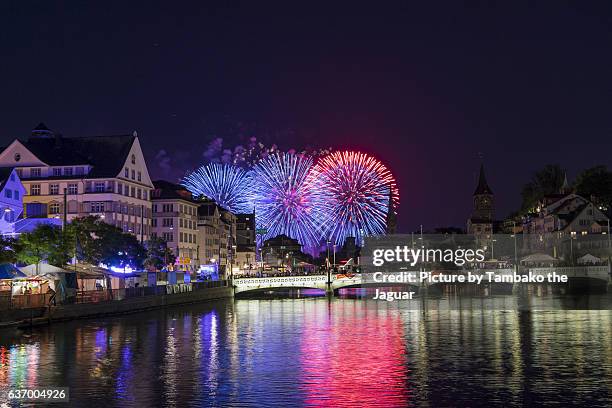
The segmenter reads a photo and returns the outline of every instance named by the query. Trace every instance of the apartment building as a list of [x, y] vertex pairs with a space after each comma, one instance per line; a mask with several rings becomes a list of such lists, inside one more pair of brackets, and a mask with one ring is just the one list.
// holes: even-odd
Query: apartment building
[[199, 269], [198, 248], [198, 205], [193, 199], [191, 193], [181, 186], [165, 181], [154, 181], [154, 189], [151, 194], [152, 204], [152, 235], [163, 238], [176, 256], [175, 269], [192, 273]]

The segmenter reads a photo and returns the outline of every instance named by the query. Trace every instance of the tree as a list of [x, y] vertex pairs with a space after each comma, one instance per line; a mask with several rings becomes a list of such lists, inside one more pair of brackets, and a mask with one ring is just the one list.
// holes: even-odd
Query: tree
[[595, 204], [600, 207], [606, 212], [608, 212], [612, 206], [612, 172], [608, 171], [607, 167], [603, 165], [600, 165], [583, 170], [577, 177], [574, 186], [576, 193], [588, 199], [592, 199]]
[[20, 235], [18, 244], [16, 247], [16, 260], [30, 264], [38, 264], [44, 260], [51, 264], [58, 266], [62, 266], [68, 263], [70, 259], [70, 246], [65, 234], [63, 234], [61, 229], [55, 226], [45, 224], [41, 224], [35, 228], [32, 232], [26, 233]]
[[159, 237], [153, 237], [146, 243], [147, 253], [147, 258], [144, 263], [146, 267], [157, 271], [162, 269], [166, 265], [175, 263], [176, 257], [172, 251], [167, 246], [167, 242], [163, 239]]
[[523, 187], [522, 194], [523, 201], [521, 211], [523, 213], [533, 212], [539, 200], [541, 200], [544, 196], [559, 193], [563, 184], [565, 177], [565, 171], [558, 165], [553, 165], [549, 164], [542, 169], [534, 173], [530, 182]]
[[121, 268], [128, 267], [141, 269], [146, 258], [146, 250], [134, 235], [125, 233], [120, 229], [103, 221], [98, 216], [89, 216], [87, 217], [77, 218], [70, 223], [67, 229], [73, 243], [73, 252], [77, 254], [77, 259], [82, 260], [95, 265], [102, 263], [108, 266], [112, 266]]

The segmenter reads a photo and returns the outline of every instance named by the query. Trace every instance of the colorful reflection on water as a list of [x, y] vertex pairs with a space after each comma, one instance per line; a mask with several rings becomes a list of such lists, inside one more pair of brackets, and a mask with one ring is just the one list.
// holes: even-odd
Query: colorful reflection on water
[[[539, 405], [552, 401], [569, 405], [609, 406], [612, 396], [612, 312], [605, 310], [519, 312], [505, 309], [483, 311], [478, 306], [483, 299], [464, 299], [456, 310], [441, 310], [420, 306], [404, 310], [385, 303], [353, 299], [302, 298], [298, 299], [251, 299], [202, 304], [112, 318], [64, 323], [27, 332], [0, 331], [0, 393], [14, 387], [70, 386], [71, 406], [347, 406], [441, 406], [474, 405], [478, 399], [490, 405], [510, 406]], [[512, 297], [499, 298], [500, 305], [511, 303]]]

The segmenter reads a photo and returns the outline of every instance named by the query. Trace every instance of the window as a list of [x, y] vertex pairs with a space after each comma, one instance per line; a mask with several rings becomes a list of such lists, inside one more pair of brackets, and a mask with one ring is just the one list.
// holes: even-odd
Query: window
[[62, 170], [61, 168], [53, 168], [53, 175], [54, 177], [58, 177], [61, 176]]
[[18, 190], [14, 190], [14, 198], [15, 200], [19, 200], [20, 194]]
[[37, 196], [41, 194], [41, 188], [40, 184], [32, 184], [31, 187], [30, 194], [34, 196]]
[[73, 168], [71, 167], [65, 167], [63, 170], [65, 176], [72, 176], [73, 174]]
[[76, 175], [84, 175], [84, 168], [82, 167], [76, 167]]
[[140, 170], [137, 174], [137, 180], [140, 181], [141, 181], [142, 177]]
[[157, 204], [153, 204], [152, 207], [152, 212], [155, 213], [157, 212]]
[[60, 204], [58, 203], [51, 203], [49, 206], [49, 213], [52, 214], [59, 214], [60, 212]]
[[91, 212], [94, 213], [100, 213], [104, 212], [104, 202], [91, 202]]
[[120, 183], [118, 183], [118, 194], [122, 195], [123, 193], [123, 185]]
[[163, 218], [163, 227], [173, 227], [173, 219], [171, 218]]
[[130, 195], [131, 197], [135, 197], [135, 188], [132, 186], [130, 190], [131, 190], [130, 193], [131, 193]]
[[124, 170], [124, 176], [125, 178], [129, 178], [129, 170], [130, 169], [126, 168]]
[[94, 191], [97, 192], [104, 192], [105, 190], [105, 182], [95, 182], [94, 187]]
[[20, 168], [16, 170], [19, 177], [22, 178], [23, 178], [23, 170], [24, 169]]
[[12, 198], [12, 190], [11, 190], [7, 188], [5, 191], [5, 197], [8, 198]]
[[49, 194], [54, 195], [58, 195], [59, 193], [59, 184], [50, 184], [50, 190]]
[[131, 179], [134, 180], [135, 180], [135, 170], [132, 169], [131, 172]]
[[76, 183], [70, 183], [68, 184], [67, 193], [73, 195], [79, 194], [78, 193], [78, 187]]
[[140, 199], [142, 198], [142, 191], [139, 187], [139, 189], [137, 189], [137, 198]]
[[157, 227], [157, 219], [155, 218], [154, 217], [151, 221], [152, 228], [153, 227]]
[[143, 190], [143, 198], [144, 200], [148, 200], [147, 195], [147, 190]]
[[136, 163], [136, 158], [134, 154], [132, 154], [131, 159], [131, 163], [134, 164]]
[[163, 234], [163, 239], [167, 242], [173, 242], [173, 234], [171, 233], [166, 232], [164, 233]]
[[14, 158], [14, 159], [16, 162], [20, 161], [21, 157], [20, 153], [15, 153]]
[[41, 169], [39, 168], [32, 168], [30, 171], [30, 176], [33, 177], [41, 177]]

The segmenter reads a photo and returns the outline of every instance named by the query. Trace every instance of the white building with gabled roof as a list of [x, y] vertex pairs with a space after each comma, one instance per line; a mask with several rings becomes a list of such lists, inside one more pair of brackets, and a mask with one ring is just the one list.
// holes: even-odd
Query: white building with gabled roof
[[[153, 187], [137, 134], [123, 135], [67, 138], [53, 132], [41, 123], [33, 131], [27, 140], [16, 139], [8, 146], [0, 151], [0, 167], [15, 167], [26, 191], [23, 201], [25, 218], [63, 218], [65, 212], [68, 221], [78, 217], [97, 215], [107, 222], [135, 235], [144, 241], [149, 238], [151, 226], [151, 206], [150, 193]], [[66, 196], [66, 207], [64, 203], [64, 192]]]

